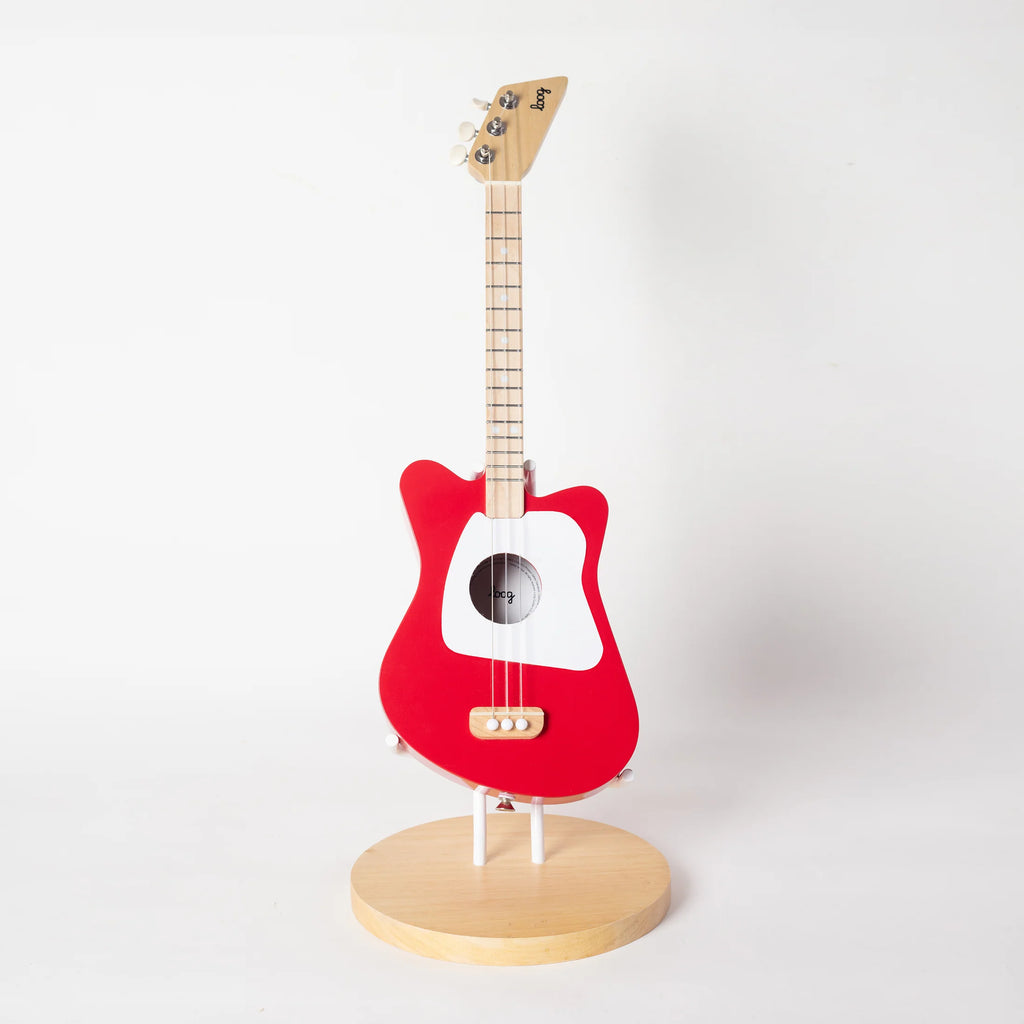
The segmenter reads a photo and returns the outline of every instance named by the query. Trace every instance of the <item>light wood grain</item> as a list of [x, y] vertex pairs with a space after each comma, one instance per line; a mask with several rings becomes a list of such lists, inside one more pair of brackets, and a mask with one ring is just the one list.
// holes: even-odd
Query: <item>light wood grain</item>
[[523, 393], [522, 231], [521, 186], [517, 183], [502, 182], [485, 187], [485, 337], [486, 479], [486, 514], [488, 518], [520, 518], [524, 514], [523, 439]]
[[[486, 448], [486, 515], [490, 518], [520, 518], [524, 513], [522, 381], [523, 355], [522, 284], [522, 216], [520, 182], [531, 166], [567, 88], [567, 77], [555, 77], [503, 86], [497, 92], [470, 152], [468, 164], [471, 175], [486, 185], [485, 244], [486, 296], [485, 302], [487, 443]], [[476, 159], [481, 152], [490, 154], [487, 163]], [[497, 134], [488, 129], [501, 125]]]
[[[567, 88], [567, 77], [554, 77], [502, 86], [497, 92], [475, 140], [469, 149], [468, 166], [470, 174], [480, 182], [520, 181], [531, 167]], [[491, 163], [481, 163], [476, 158], [477, 151], [486, 146], [493, 156]], [[512, 109], [501, 106], [501, 97], [511, 92], [518, 102]], [[487, 130], [497, 117], [505, 129], [503, 134], [495, 136]]]
[[670, 903], [670, 872], [664, 857], [650, 844], [626, 831], [583, 819], [557, 814], [546, 815], [546, 863], [531, 862], [529, 815], [488, 815], [488, 863], [481, 868], [472, 864], [472, 819], [467, 817], [431, 822], [393, 835], [364, 852], [350, 874], [353, 913], [369, 931], [395, 946], [435, 959], [490, 965], [551, 963], [591, 956], [630, 943], [652, 930], [663, 918]]
[[[494, 708], [489, 706], [472, 708], [469, 717], [469, 728], [472, 735], [484, 740], [529, 740], [538, 737], [543, 730], [545, 719], [544, 711], [538, 707], [522, 707]], [[509, 718], [514, 721], [521, 718], [528, 722], [528, 728], [524, 730], [513, 728], [509, 730], [497, 729], [492, 731], [487, 728], [487, 723], [492, 717], [498, 719]]]

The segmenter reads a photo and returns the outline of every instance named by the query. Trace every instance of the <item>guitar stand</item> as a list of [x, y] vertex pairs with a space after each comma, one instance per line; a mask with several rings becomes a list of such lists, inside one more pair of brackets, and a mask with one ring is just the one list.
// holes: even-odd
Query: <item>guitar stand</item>
[[[527, 965], [575, 960], [615, 949], [647, 934], [663, 919], [670, 903], [670, 871], [660, 851], [631, 833], [601, 823], [560, 814], [545, 816], [542, 799], [530, 802], [530, 815], [486, 813], [487, 786], [473, 791], [473, 815], [430, 822], [394, 834], [364, 851], [351, 871], [351, 902], [356, 917], [369, 931], [397, 947], [435, 959], [486, 965]], [[627, 768], [616, 781], [627, 782], [633, 775]], [[403, 749], [396, 736], [387, 741], [395, 750]]]

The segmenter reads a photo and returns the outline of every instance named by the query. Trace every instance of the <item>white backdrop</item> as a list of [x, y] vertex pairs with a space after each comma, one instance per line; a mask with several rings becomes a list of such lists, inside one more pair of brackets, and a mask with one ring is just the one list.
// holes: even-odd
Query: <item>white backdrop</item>
[[[357, 12], [308, 5], [36, 8], [7, 17], [0, 54], [0, 878], [0, 1016], [9, 1021], [279, 1021], [639, 1019], [806, 1022], [1020, 1020], [1021, 997], [1021, 486], [1022, 12], [1002, 3], [578, 3], [526, 6], [375, 4]], [[476, 969], [418, 960], [365, 934], [347, 912], [347, 870], [363, 848], [400, 827], [468, 811], [469, 794], [384, 748], [375, 670], [414, 588], [417, 562], [396, 487], [404, 464], [425, 456], [467, 473], [480, 463], [481, 189], [445, 160], [458, 124], [502, 83], [565, 73], [570, 89], [525, 188], [527, 447], [545, 491], [584, 482], [604, 489], [612, 509], [600, 583], [642, 713], [635, 784], [567, 809], [634, 830], [665, 851], [675, 874], [671, 915], [646, 939], [598, 959], [542, 968]]]

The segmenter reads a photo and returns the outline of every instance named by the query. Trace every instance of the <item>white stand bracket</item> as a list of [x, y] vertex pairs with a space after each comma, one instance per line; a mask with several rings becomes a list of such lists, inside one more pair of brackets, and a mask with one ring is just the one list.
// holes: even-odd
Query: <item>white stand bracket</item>
[[534, 798], [531, 803], [530, 813], [531, 817], [531, 858], [533, 863], [541, 865], [545, 861], [544, 825], [543, 802], [542, 798]]
[[[485, 866], [487, 861], [487, 819], [486, 798], [489, 787], [482, 785], [475, 788], [473, 795], [473, 865], [478, 866]], [[532, 798], [530, 809], [531, 847], [531, 858], [533, 863], [540, 864], [545, 862], [543, 798]]]
[[486, 840], [487, 834], [486, 811], [486, 796], [488, 787], [481, 785], [474, 790], [473, 797], [473, 862], [475, 866], [484, 866], [486, 862]]

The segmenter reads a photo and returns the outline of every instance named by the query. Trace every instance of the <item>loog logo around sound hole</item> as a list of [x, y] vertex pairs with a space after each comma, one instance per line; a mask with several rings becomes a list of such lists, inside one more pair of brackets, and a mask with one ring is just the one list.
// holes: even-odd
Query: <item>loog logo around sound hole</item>
[[472, 573], [469, 586], [470, 597], [477, 612], [490, 621], [501, 624], [514, 624], [523, 620], [537, 608], [541, 594], [541, 583], [538, 571], [528, 560], [517, 554], [507, 552], [493, 555], [480, 562]]

